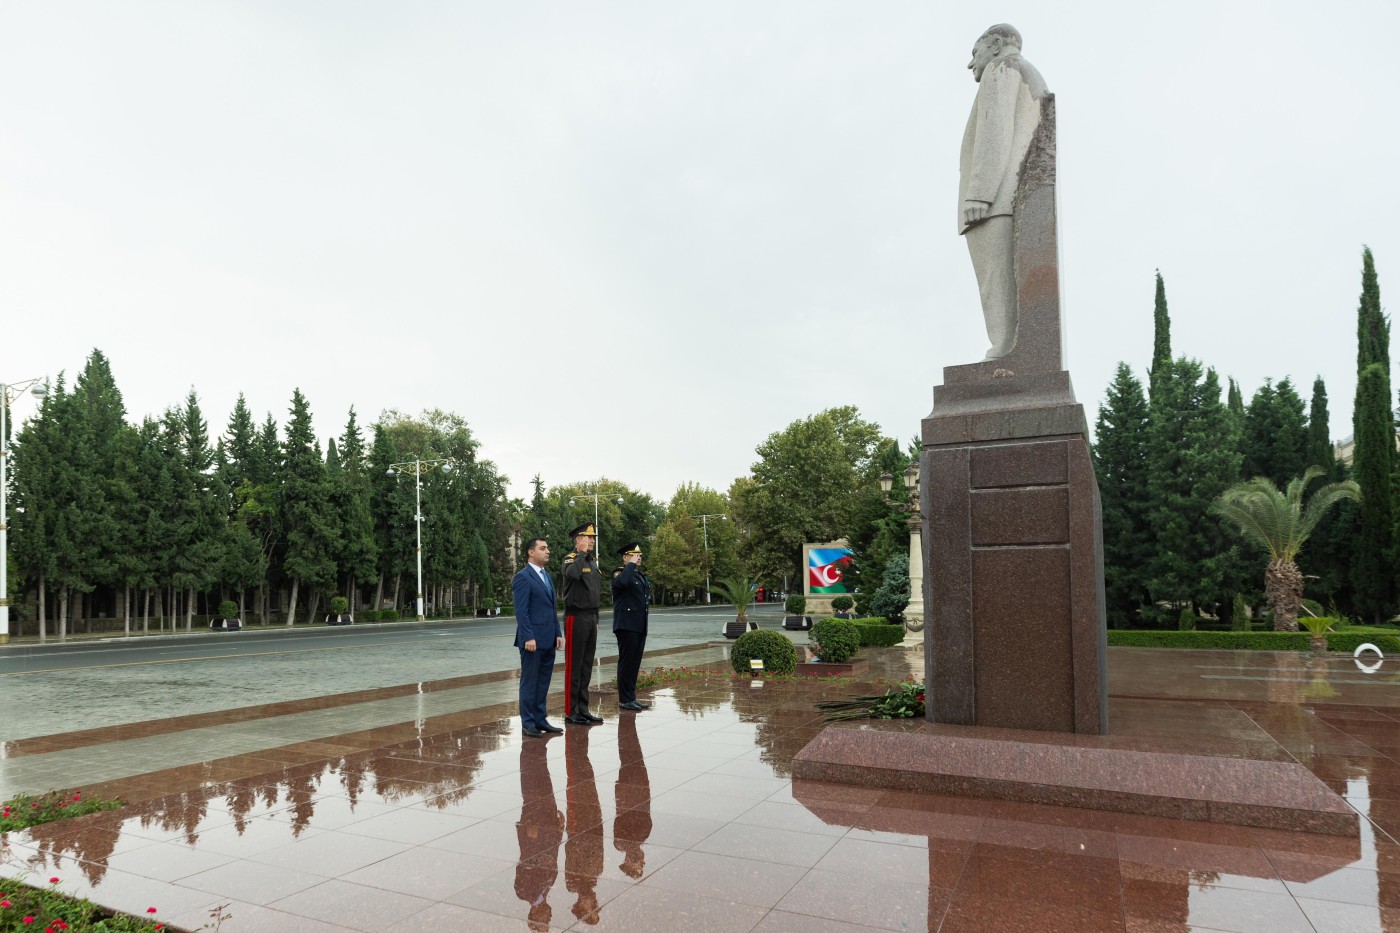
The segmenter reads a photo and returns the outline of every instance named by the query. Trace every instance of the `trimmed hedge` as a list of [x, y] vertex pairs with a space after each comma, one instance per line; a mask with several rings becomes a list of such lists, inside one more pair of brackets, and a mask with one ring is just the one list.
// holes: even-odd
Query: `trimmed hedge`
[[902, 625], [891, 625], [886, 623], [883, 618], [877, 617], [869, 620], [854, 620], [860, 635], [862, 646], [879, 646], [883, 647], [897, 645], [903, 641], [905, 633]]
[[843, 663], [857, 653], [861, 645], [860, 627], [852, 620], [828, 618], [816, 622], [811, 631], [811, 640], [820, 646], [820, 657], [823, 662]]
[[[1107, 642], [1111, 646], [1188, 648], [1235, 650], [1310, 651], [1311, 636], [1306, 632], [1242, 632], [1147, 630], [1108, 630]], [[1380, 633], [1334, 632], [1327, 635], [1329, 650], [1351, 654], [1361, 644], [1371, 642], [1388, 655], [1400, 655], [1400, 637]]]
[[744, 633], [736, 640], [731, 648], [731, 664], [735, 672], [742, 674], [750, 673], [750, 661], [755, 658], [763, 660], [765, 673], [778, 674], [791, 674], [795, 668], [797, 661], [797, 651], [793, 642], [783, 635], [775, 631], [755, 629]]

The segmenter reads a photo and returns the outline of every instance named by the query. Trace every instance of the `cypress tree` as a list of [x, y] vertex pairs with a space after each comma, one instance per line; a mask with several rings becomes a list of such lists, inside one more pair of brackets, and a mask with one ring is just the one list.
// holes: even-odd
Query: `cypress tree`
[[1323, 377], [1317, 376], [1314, 383], [1309, 409], [1306, 461], [1309, 466], [1315, 465], [1322, 467], [1326, 471], [1325, 476], [1327, 482], [1334, 482], [1344, 477], [1336, 476], [1336, 465], [1335, 450], [1331, 441], [1327, 394]]
[[1163, 277], [1158, 269], [1156, 276], [1154, 303], [1154, 343], [1151, 367], [1149, 373], [1154, 378], [1159, 372], [1170, 366], [1172, 361], [1170, 327], [1170, 321]]
[[342, 573], [347, 575], [347, 591], [350, 597], [352, 612], [358, 607], [358, 585], [375, 578], [377, 561], [374, 520], [371, 507], [371, 491], [367, 469], [363, 436], [358, 426], [355, 410], [351, 407], [346, 425], [340, 439], [338, 473], [335, 478], [334, 501], [339, 527], [339, 552], [336, 558]]
[[1132, 627], [1137, 621], [1140, 608], [1149, 601], [1146, 585], [1146, 567], [1152, 553], [1153, 536], [1147, 522], [1150, 503], [1147, 452], [1148, 407], [1142, 385], [1125, 363], [1119, 363], [1096, 423], [1093, 454], [1102, 502], [1105, 586], [1108, 617], [1114, 628]]
[[1256, 393], [1246, 411], [1244, 422], [1243, 473], [1245, 477], [1267, 476], [1280, 488], [1285, 488], [1292, 479], [1302, 475], [1307, 466], [1308, 431], [1303, 401], [1286, 377], [1275, 387], [1268, 380]]
[[[1299, 555], [1298, 564], [1307, 579], [1307, 590], [1326, 606], [1335, 607], [1337, 612], [1346, 613], [1353, 611], [1354, 601], [1351, 589], [1350, 574], [1356, 503], [1346, 499], [1322, 518], [1309, 540], [1309, 547]], [[1336, 482], [1346, 479], [1348, 472], [1344, 463], [1337, 460], [1331, 438], [1327, 393], [1322, 377], [1316, 377], [1314, 384], [1309, 413], [1308, 463], [1325, 469], [1325, 482]]]
[[1155, 533], [1153, 553], [1147, 567], [1149, 588], [1154, 599], [1172, 604], [1171, 622], [1185, 605], [1208, 610], [1227, 602], [1237, 589], [1241, 563], [1237, 549], [1226, 538], [1222, 526], [1207, 510], [1217, 496], [1240, 478], [1239, 440], [1222, 399], [1217, 374], [1211, 369], [1203, 373], [1199, 362], [1181, 357], [1158, 372], [1149, 406], [1148, 445], [1149, 524]]
[[325, 467], [313, 429], [309, 405], [299, 389], [295, 389], [285, 438], [280, 501], [281, 524], [285, 535], [286, 553], [284, 567], [293, 584], [286, 625], [294, 624], [298, 591], [304, 583], [311, 593], [308, 615], [313, 619], [321, 590], [335, 585], [334, 541], [331, 536], [329, 488]]
[[1357, 610], [1366, 621], [1379, 624], [1389, 618], [1395, 609], [1394, 522], [1395, 425], [1391, 405], [1389, 346], [1389, 322], [1382, 313], [1378, 281], [1371, 250], [1363, 249], [1362, 289], [1358, 311], [1358, 378], [1353, 417], [1354, 453], [1352, 476], [1361, 487], [1361, 501], [1357, 504], [1352, 577]]

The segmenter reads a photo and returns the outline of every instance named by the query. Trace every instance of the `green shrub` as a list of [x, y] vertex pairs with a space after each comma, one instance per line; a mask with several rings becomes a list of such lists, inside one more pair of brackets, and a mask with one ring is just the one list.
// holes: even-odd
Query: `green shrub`
[[342, 596], [336, 596], [331, 599], [329, 606], [331, 614], [336, 615], [344, 614], [348, 610], [349, 602], [347, 598]]
[[892, 646], [902, 643], [905, 634], [902, 626], [887, 625], [883, 619], [878, 618], [851, 620], [856, 626], [860, 636], [860, 645], [865, 646]]
[[842, 612], [847, 611], [853, 608], [855, 603], [854, 599], [848, 595], [839, 595], [832, 599], [831, 603], [833, 611]]
[[740, 636], [731, 647], [731, 664], [736, 673], [750, 673], [750, 660], [757, 658], [763, 660], [765, 673], [789, 674], [794, 670], [797, 662], [797, 652], [793, 642], [779, 632], [766, 630], [751, 630]]
[[220, 618], [227, 619], [238, 618], [238, 611], [237, 604], [230, 600], [225, 600], [219, 604], [217, 612]]
[[788, 595], [785, 599], [784, 604], [786, 614], [790, 616], [800, 616], [804, 614], [806, 609], [806, 598], [803, 594], [797, 593]]
[[1178, 631], [1195, 631], [1198, 617], [1194, 610], [1189, 606], [1182, 609], [1178, 619]]
[[858, 627], [853, 620], [831, 619], [822, 619], [814, 625], [811, 634], [811, 640], [818, 645], [819, 656], [823, 662], [843, 663], [858, 652], [861, 644], [861, 635]]
[[[1189, 648], [1236, 650], [1309, 651], [1311, 636], [1306, 632], [1231, 632], [1124, 630], [1110, 630], [1107, 634], [1108, 645], [1114, 646]], [[1400, 654], [1400, 636], [1351, 632], [1327, 634], [1329, 651], [1352, 653], [1359, 644], [1371, 642], [1387, 654]]]
[[1242, 594], [1237, 593], [1234, 597], [1232, 610], [1231, 625], [1232, 630], [1241, 632], [1250, 631], [1250, 621], [1247, 604]]

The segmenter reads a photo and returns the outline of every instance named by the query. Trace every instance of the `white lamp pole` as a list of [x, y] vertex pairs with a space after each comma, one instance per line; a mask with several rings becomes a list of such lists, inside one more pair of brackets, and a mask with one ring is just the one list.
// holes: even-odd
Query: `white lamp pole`
[[10, 404], [27, 388], [36, 398], [44, 398], [48, 392], [46, 386], [37, 378], [16, 384], [0, 384], [0, 645], [7, 644], [9, 640], [9, 615], [7, 565], [8, 529], [7, 518], [8, 466], [9, 447], [8, 438], [9, 431], [8, 416]]
[[712, 600], [712, 595], [710, 592], [710, 563], [708, 557], [708, 545], [707, 522], [708, 518], [714, 517], [722, 521], [727, 521], [727, 515], [722, 514], [707, 514], [698, 516], [702, 521], [702, 537], [706, 558], [706, 603], [709, 604]]
[[425, 620], [425, 611], [423, 586], [421, 526], [423, 518], [421, 504], [422, 476], [440, 467], [444, 473], [450, 472], [456, 461], [452, 458], [441, 458], [432, 460], [419, 459], [391, 464], [387, 472], [390, 476], [397, 472], [415, 476], [415, 515], [417, 582], [416, 619], [421, 622]]

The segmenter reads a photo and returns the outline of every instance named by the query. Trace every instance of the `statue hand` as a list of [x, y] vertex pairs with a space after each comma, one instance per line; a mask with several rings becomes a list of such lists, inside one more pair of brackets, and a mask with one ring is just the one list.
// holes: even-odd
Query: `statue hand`
[[965, 224], [970, 226], [985, 220], [990, 212], [991, 202], [973, 200], [964, 200], [963, 219]]

